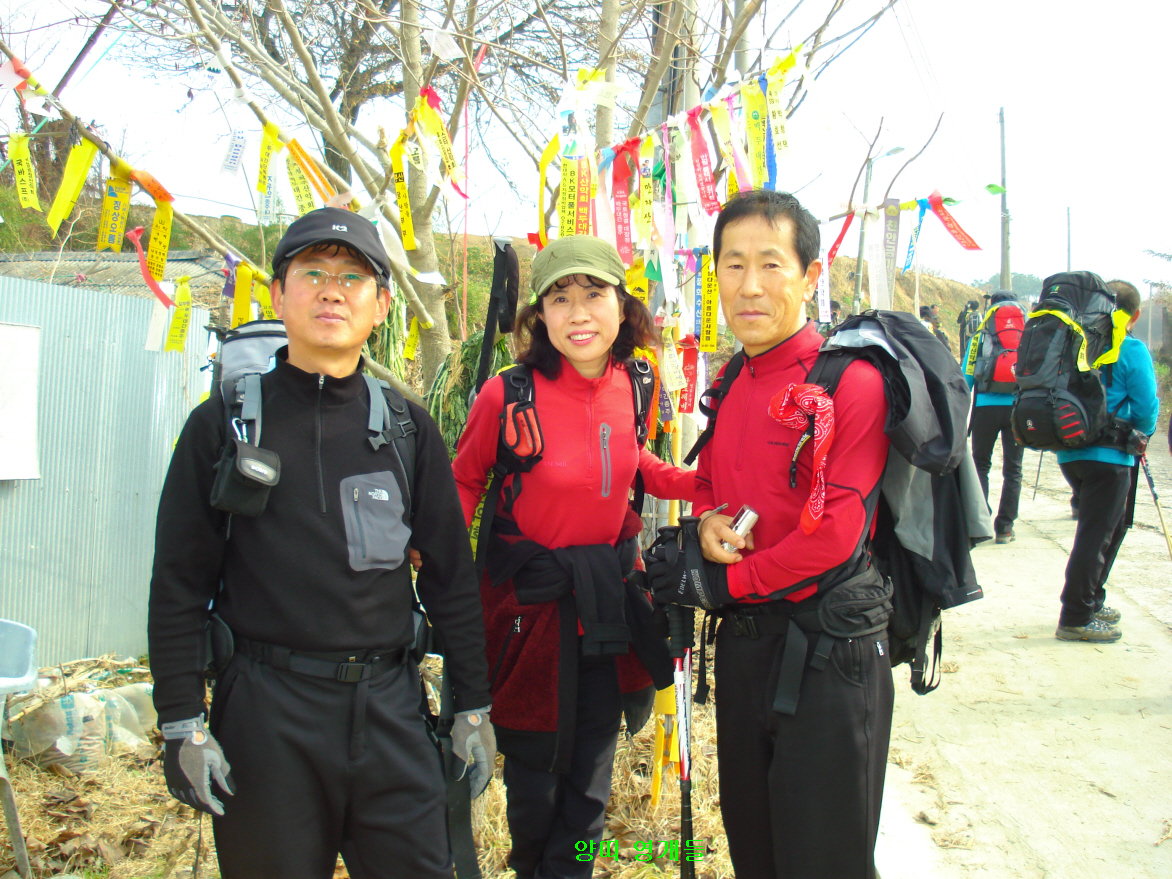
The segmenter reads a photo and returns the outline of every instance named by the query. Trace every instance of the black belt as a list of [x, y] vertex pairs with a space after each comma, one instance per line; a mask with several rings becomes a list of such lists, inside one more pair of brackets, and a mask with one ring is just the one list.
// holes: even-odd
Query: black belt
[[253, 661], [299, 674], [354, 684], [351, 716], [349, 756], [352, 761], [360, 760], [364, 751], [366, 726], [366, 711], [370, 679], [404, 664], [408, 656], [407, 648], [384, 650], [375, 648], [351, 651], [318, 653], [292, 650], [288, 648], [237, 637], [235, 641], [235, 651], [250, 657]]
[[361, 683], [403, 664], [407, 653], [406, 648], [397, 648], [386, 651], [371, 649], [317, 653], [305, 651], [295, 651], [285, 647], [237, 637], [235, 641], [235, 649], [257, 662], [269, 665], [275, 668], [309, 676], [335, 680], [345, 683]]
[[[836, 639], [819, 628], [816, 612], [787, 613], [770, 606], [762, 609], [726, 610], [721, 616], [733, 635], [755, 639], [765, 635], [785, 635], [786, 639], [772, 709], [776, 712], [793, 716], [796, 712], [809, 641], [807, 631], [820, 635], [809, 665], [819, 672], [826, 668]], [[807, 630], [799, 625], [796, 618], [800, 618], [808, 625]]]

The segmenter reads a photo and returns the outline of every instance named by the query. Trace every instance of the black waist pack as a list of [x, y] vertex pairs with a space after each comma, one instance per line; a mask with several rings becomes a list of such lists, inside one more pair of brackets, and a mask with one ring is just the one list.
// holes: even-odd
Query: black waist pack
[[279, 482], [280, 472], [280, 458], [275, 452], [252, 445], [237, 437], [232, 437], [225, 446], [220, 459], [214, 466], [217, 472], [212, 488], [210, 502], [213, 508], [236, 515], [255, 517], [264, 512], [271, 488]]

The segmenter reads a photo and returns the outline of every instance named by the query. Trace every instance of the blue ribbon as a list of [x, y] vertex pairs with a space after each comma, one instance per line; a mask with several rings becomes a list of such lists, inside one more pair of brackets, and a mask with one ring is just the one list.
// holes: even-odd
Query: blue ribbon
[[[768, 177], [765, 187], [771, 190], [776, 190], [777, 182], [776, 155], [772, 136], [771, 125], [768, 120], [768, 109], [766, 115], [766, 162]], [[768, 79], [766, 74], [760, 74], [759, 83], [761, 91], [767, 95], [768, 91]]]
[[927, 199], [916, 199], [919, 206], [919, 212], [916, 226], [911, 234], [906, 259], [902, 271], [905, 272], [909, 271], [913, 263], [916, 248], [923, 220], [926, 212], [930, 207]]

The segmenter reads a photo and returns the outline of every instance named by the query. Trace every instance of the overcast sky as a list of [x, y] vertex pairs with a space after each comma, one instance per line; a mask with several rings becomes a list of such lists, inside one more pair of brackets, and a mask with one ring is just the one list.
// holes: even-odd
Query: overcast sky
[[[983, 279], [999, 270], [1000, 200], [982, 188], [1000, 179], [998, 107], [1005, 106], [1013, 270], [1043, 276], [1066, 268], [1066, 209], [1072, 209], [1073, 266], [1142, 283], [1145, 279], [1172, 281], [1172, 265], [1144, 255], [1144, 249], [1172, 252], [1172, 224], [1166, 163], [1170, 74], [1165, 55], [1172, 26], [1172, 3], [1119, 0], [1109, 4], [1060, 0], [899, 0], [895, 8], [820, 78], [817, 90], [790, 122], [791, 157], [782, 167], [781, 178], [819, 218], [840, 212], [881, 117], [885, 120], [880, 152], [902, 145], [905, 153], [876, 162], [871, 201], [877, 201], [903, 160], [920, 148], [943, 110], [941, 131], [925, 155], [902, 174], [891, 195], [904, 201], [936, 190], [962, 201], [951, 212], [984, 250], [964, 252], [930, 215], [920, 241], [922, 265], [963, 281]], [[251, 221], [248, 190], [242, 177], [230, 179], [218, 174], [229, 128], [210, 90], [187, 102], [187, 81], [151, 78], [120, 63], [117, 49], [92, 66], [115, 37], [104, 36], [62, 98], [78, 116], [103, 123], [113, 145], [169, 186], [184, 211], [200, 214], [230, 213]], [[513, 161], [514, 179], [527, 203], [519, 204], [482, 156], [473, 155], [471, 231], [523, 235], [535, 228], [537, 176], [524, 157]], [[54, 84], [85, 40], [83, 29], [64, 26], [15, 37], [13, 45], [44, 79]], [[33, 6], [40, 26], [68, 17], [76, 8], [102, 8], [93, 0], [0, 0], [4, 22], [27, 20]], [[13, 92], [0, 97], [0, 131], [16, 124]], [[881, 0], [848, 0], [849, 18], [859, 19], [881, 7]], [[912, 214], [904, 214], [899, 258], [902, 263]], [[858, 231], [851, 229], [841, 253], [854, 255]], [[253, 173], [258, 139], [254, 135], [244, 165]], [[834, 239], [838, 223], [822, 227], [824, 237]], [[239, 123], [254, 128], [251, 114], [241, 113]], [[376, 121], [362, 123], [374, 136]]]

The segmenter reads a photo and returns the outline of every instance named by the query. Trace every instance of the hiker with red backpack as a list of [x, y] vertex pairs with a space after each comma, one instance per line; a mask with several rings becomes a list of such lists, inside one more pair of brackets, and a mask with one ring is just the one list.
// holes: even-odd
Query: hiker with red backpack
[[994, 522], [996, 544], [1007, 544], [1015, 539], [1013, 528], [1018, 512], [1022, 478], [1023, 447], [1014, 438], [1010, 417], [1015, 399], [1017, 351], [1027, 317], [1026, 311], [1012, 291], [999, 290], [992, 295], [989, 308], [969, 343], [964, 365], [965, 377], [974, 393], [974, 406], [971, 419], [972, 452], [983, 492], [987, 502], [992, 453], [999, 438], [1001, 443], [1003, 483], [998, 512]]
[[672, 667], [648, 597], [628, 576], [636, 564], [642, 520], [629, 503], [629, 490], [641, 481], [656, 498], [693, 499], [696, 474], [664, 463], [643, 446], [655, 382], [646, 362], [632, 359], [635, 349], [652, 345], [655, 330], [648, 309], [625, 289], [625, 268], [614, 245], [583, 234], [557, 239], [538, 253], [531, 267], [532, 300], [517, 316], [523, 342], [518, 365], [487, 381], [472, 406], [453, 466], [463, 505], [485, 572], [481, 582], [494, 726], [502, 754], [512, 848], [508, 864], [521, 877], [590, 877], [602, 837], [620, 721], [626, 709], [631, 733], [648, 717], [655, 690], [672, 686]]

